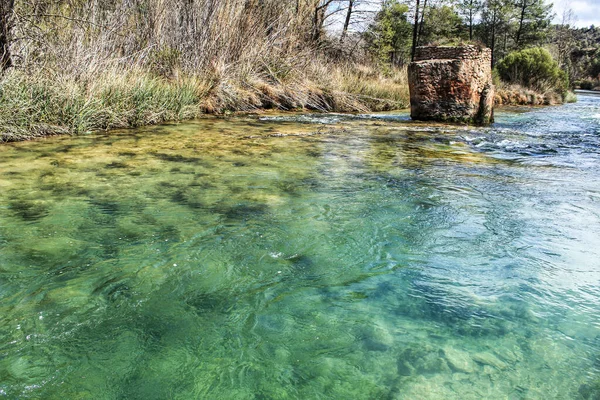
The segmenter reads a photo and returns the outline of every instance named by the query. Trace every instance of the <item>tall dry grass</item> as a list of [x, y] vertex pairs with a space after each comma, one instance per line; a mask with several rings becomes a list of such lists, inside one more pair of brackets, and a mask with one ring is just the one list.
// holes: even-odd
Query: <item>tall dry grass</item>
[[572, 92], [566, 92], [563, 94], [558, 93], [554, 90], [549, 90], [542, 92], [515, 84], [508, 84], [499, 80], [495, 86], [496, 91], [495, 96], [495, 104], [498, 106], [512, 106], [521, 105], [530, 106], [553, 105], [563, 104], [565, 102], [573, 102], [577, 99]]
[[0, 141], [13, 141], [57, 134], [77, 134], [91, 131], [140, 126], [195, 118], [204, 113], [223, 113], [229, 111], [251, 111], [270, 108], [286, 110], [307, 109], [322, 111], [355, 112], [377, 111], [403, 108], [409, 105], [405, 71], [397, 71], [394, 76], [387, 77], [370, 68], [358, 65], [327, 62], [316, 58], [310, 65], [282, 64], [285, 60], [280, 58], [278, 65], [261, 66], [249, 65], [222, 65], [194, 74], [176, 70], [172, 77], [161, 76], [135, 65], [125, 68], [119, 64], [83, 71], [77, 77], [58, 71], [30, 74], [18, 69], [9, 70], [0, 80]]
[[15, 5], [12, 52], [15, 66], [0, 77], [0, 141], [17, 140], [51, 134], [70, 133], [153, 124], [194, 118], [203, 113], [277, 108], [287, 110], [305, 108], [323, 111], [362, 111], [401, 108], [408, 106], [408, 89], [404, 70], [386, 74], [348, 58], [336, 59], [326, 55], [322, 42], [315, 42], [313, 13], [320, 0], [17, 0]]

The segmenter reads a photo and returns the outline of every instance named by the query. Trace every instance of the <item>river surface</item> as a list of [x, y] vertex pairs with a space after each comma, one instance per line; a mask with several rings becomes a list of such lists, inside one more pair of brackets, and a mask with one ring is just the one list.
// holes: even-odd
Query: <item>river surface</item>
[[362, 116], [297, 114], [202, 119], [197, 122], [96, 135], [55, 138], [0, 146], [0, 398], [18, 399], [598, 399], [600, 395], [600, 97], [580, 96], [579, 103], [550, 108], [500, 110], [494, 127], [482, 128], [415, 123], [404, 113]]

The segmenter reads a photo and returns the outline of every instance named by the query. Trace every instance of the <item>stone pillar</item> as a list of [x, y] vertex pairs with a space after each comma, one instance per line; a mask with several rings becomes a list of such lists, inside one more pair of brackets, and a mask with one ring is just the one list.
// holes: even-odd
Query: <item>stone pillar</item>
[[494, 87], [492, 82], [491, 59], [491, 49], [468, 45], [457, 47], [433, 46], [419, 47], [416, 52], [415, 61], [409, 65], [408, 72], [411, 107], [411, 117], [416, 120], [454, 122], [484, 125], [493, 122]]

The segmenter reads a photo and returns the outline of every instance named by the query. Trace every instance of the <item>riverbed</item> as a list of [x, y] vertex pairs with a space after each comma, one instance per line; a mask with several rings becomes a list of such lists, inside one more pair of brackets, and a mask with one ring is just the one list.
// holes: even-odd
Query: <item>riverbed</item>
[[600, 97], [580, 95], [578, 103], [554, 107], [498, 110], [494, 126], [483, 128], [412, 122], [406, 112], [368, 115], [318, 114], [266, 114], [227, 118], [210, 117], [189, 123], [74, 137], [63, 137], [0, 145], [0, 398], [43, 399], [572, 399], [600, 396]]

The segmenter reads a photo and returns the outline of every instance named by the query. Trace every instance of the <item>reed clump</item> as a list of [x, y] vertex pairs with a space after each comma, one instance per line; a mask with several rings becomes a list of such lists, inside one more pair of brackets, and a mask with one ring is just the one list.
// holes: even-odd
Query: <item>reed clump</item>
[[109, 0], [94, 0], [87, 2], [60, 2], [40, 0], [35, 2], [17, 1], [11, 23], [11, 46], [12, 65], [0, 78], [0, 141], [12, 141], [56, 134], [75, 134], [98, 130], [131, 127], [197, 118], [201, 114], [276, 108], [286, 110], [304, 109], [358, 112], [404, 108], [410, 104], [405, 72], [400, 70], [382, 72], [369, 65], [369, 60], [359, 57], [331, 56], [340, 52], [327, 51], [326, 35], [314, 13], [317, 2], [289, 0], [193, 0], [179, 1], [139, 0], [128, 2]]
[[198, 115], [198, 104], [203, 95], [201, 82], [191, 79], [168, 82], [137, 70], [124, 71], [108, 70], [96, 75], [85, 78], [73, 79], [67, 76], [38, 74], [30, 75], [18, 70], [12, 70], [3, 75], [0, 91], [0, 126], [2, 130], [2, 140], [7, 141], [26, 139], [42, 136], [67, 133], [81, 133], [94, 130], [130, 127], [193, 118]]
[[207, 113], [222, 113], [230, 111], [250, 111], [275, 108], [285, 110], [308, 109], [322, 111], [353, 112], [379, 111], [405, 108], [409, 103], [408, 89], [400, 70], [395, 77], [378, 76], [365, 77], [348, 66], [323, 65], [318, 73], [328, 73], [323, 76], [311, 75], [310, 71], [296, 71], [284, 80], [275, 80], [270, 74], [253, 72], [241, 76], [234, 71], [218, 76], [211, 74], [189, 74], [182, 72], [171, 78], [157, 76], [142, 68], [134, 67], [128, 70], [113, 67], [88, 76], [75, 78], [61, 74], [28, 74], [16, 69], [7, 71], [0, 81], [0, 141], [13, 141], [58, 134], [78, 134], [93, 131], [133, 127], [193, 119]]
[[545, 105], [557, 105], [562, 104], [565, 102], [572, 102], [577, 99], [572, 92], [565, 92], [563, 95], [553, 90], [542, 92], [515, 84], [508, 84], [501, 82], [496, 84], [495, 104], [499, 106], [506, 105], [540, 106]]

